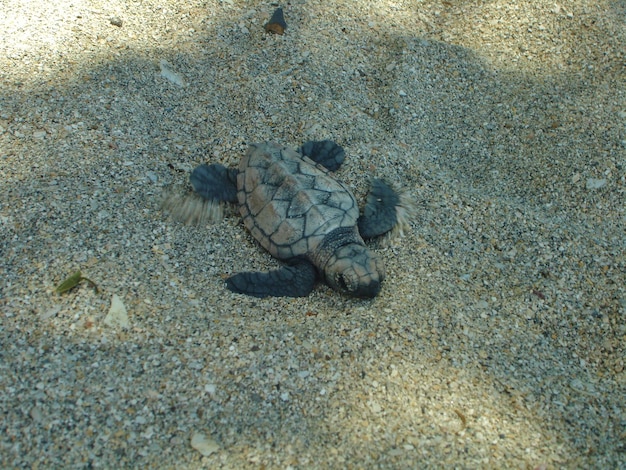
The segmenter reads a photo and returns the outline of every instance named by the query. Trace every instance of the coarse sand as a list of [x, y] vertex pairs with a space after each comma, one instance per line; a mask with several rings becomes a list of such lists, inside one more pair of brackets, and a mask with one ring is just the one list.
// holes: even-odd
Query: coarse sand
[[[380, 0], [294, 0], [281, 5], [287, 26], [282, 36], [264, 30], [278, 3], [230, 0], [56, 0], [0, 0], [0, 468], [517, 468], [521, 469], [624, 468], [626, 457], [626, 194], [626, 2], [622, 0]], [[382, 177], [414, 196], [417, 216], [404, 237], [372, 246], [386, 262], [387, 278], [375, 300], [345, 298], [321, 283], [308, 298], [251, 298], [228, 292], [223, 279], [233, 273], [279, 266], [246, 232], [236, 211], [228, 207], [223, 222], [188, 226], [167, 217], [158, 206], [165, 190], [187, 191], [189, 170], [206, 161], [235, 166], [250, 142], [273, 141], [296, 148], [310, 139], [333, 139], [346, 149], [346, 162], [337, 174], [363, 200], [371, 177]], [[54, 289], [78, 270], [99, 287], [84, 281], [60, 296]]]

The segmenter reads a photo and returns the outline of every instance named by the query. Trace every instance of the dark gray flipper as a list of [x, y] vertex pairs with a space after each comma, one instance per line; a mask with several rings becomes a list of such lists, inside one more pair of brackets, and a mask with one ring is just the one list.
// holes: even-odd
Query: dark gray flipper
[[226, 280], [227, 288], [231, 291], [256, 297], [265, 297], [269, 296], [280, 297], [303, 297], [309, 294], [313, 289], [317, 276], [316, 268], [308, 261], [300, 259], [287, 266], [268, 272], [245, 272], [234, 275]]
[[331, 171], [336, 171], [344, 161], [345, 157], [344, 149], [339, 145], [332, 141], [328, 140], [322, 141], [309, 141], [302, 145], [298, 150], [300, 154], [307, 157]]
[[396, 207], [400, 204], [400, 197], [387, 183], [380, 179], [374, 179], [371, 186], [363, 213], [358, 220], [358, 226], [360, 235], [364, 238], [372, 238], [383, 234], [393, 229], [398, 222]]
[[237, 202], [237, 188], [236, 183], [237, 169], [228, 169], [222, 165], [218, 164], [213, 164], [209, 165], [203, 164], [194, 169], [190, 176], [190, 180], [195, 192], [206, 199], [213, 200], [231, 202]]

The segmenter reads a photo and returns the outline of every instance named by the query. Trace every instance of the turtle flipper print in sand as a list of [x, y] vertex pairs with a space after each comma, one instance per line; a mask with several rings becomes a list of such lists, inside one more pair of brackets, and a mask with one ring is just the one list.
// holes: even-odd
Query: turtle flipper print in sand
[[402, 221], [401, 197], [386, 183], [378, 179], [374, 180], [361, 217], [357, 202], [350, 189], [329, 172], [339, 168], [344, 158], [344, 150], [332, 141], [307, 142], [298, 152], [275, 143], [252, 144], [237, 169], [228, 169], [219, 164], [201, 165], [194, 170], [190, 179], [196, 193], [209, 200], [238, 203], [245, 225], [255, 239], [275, 257], [287, 263], [282, 268], [267, 272], [242, 272], [227, 279], [226, 284], [231, 291], [259, 297], [272, 296], [305, 296], [311, 292], [317, 279], [322, 279], [336, 291], [359, 297], [375, 297], [380, 291], [385, 275], [384, 264], [378, 256], [366, 247], [363, 239], [375, 237], [388, 232]]

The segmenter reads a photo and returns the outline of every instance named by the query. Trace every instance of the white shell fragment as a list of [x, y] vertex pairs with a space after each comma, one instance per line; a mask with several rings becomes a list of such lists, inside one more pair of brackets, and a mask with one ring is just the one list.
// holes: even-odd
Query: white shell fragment
[[185, 86], [185, 82], [183, 78], [180, 74], [173, 71], [171, 65], [166, 61], [162, 59], [160, 62], [161, 76], [165, 78], [171, 82], [181, 87]]
[[41, 315], [42, 320], [46, 320], [54, 317], [59, 313], [61, 309], [61, 308], [60, 304], [49, 309]]
[[191, 446], [200, 453], [204, 456], [208, 456], [218, 451], [219, 450], [219, 446], [217, 442], [201, 433], [193, 433], [191, 440]]
[[107, 315], [104, 320], [104, 322], [107, 326], [114, 327], [119, 326], [117, 327], [128, 328], [129, 326], [129, 321], [127, 311], [125, 306], [120, 298], [117, 294], [113, 294], [111, 301], [111, 306]]

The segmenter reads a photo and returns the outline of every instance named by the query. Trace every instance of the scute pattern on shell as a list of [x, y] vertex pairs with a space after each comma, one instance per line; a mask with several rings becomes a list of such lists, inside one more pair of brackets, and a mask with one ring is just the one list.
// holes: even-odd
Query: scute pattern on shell
[[344, 184], [330, 176], [328, 170], [291, 149], [274, 144], [253, 144], [246, 155], [241, 159], [237, 180], [240, 209], [244, 223], [254, 237], [274, 256], [280, 259], [288, 259], [309, 254], [317, 247], [327, 233], [337, 228], [355, 226], [359, 213], [358, 205], [352, 194]]

